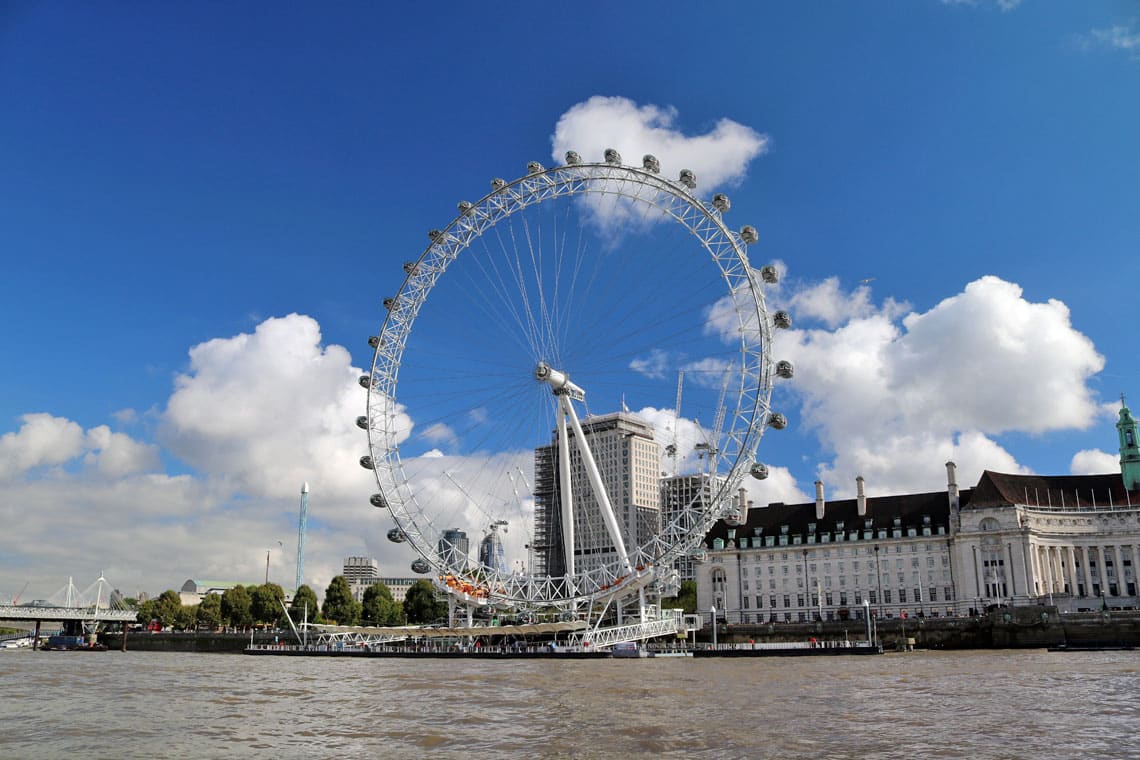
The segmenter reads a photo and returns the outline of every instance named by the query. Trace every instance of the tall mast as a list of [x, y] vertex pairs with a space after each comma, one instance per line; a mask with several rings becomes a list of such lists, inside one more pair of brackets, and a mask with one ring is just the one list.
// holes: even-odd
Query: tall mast
[[304, 482], [301, 489], [301, 497], [297, 548], [296, 571], [296, 580], [294, 592], [302, 586], [304, 575], [304, 562], [305, 540], [308, 504], [309, 484]]

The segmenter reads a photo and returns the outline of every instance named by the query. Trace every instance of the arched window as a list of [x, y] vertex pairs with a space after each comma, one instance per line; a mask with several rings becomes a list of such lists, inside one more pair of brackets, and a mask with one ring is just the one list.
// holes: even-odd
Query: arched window
[[992, 517], [986, 517], [979, 524], [979, 530], [984, 531], [995, 531], [1000, 529], [1000, 524], [998, 520]]

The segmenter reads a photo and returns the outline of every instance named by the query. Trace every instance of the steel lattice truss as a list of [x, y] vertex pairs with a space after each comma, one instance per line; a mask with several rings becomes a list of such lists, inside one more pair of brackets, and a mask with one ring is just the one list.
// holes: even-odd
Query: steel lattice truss
[[675, 512], [653, 539], [629, 552], [637, 570], [631, 577], [622, 578], [609, 568], [595, 568], [571, 578], [498, 573], [482, 567], [479, 587], [475, 592], [450, 589], [460, 600], [472, 603], [504, 602], [520, 606], [559, 605], [631, 593], [654, 580], [657, 568], [670, 569], [676, 560], [694, 551], [712, 525], [728, 511], [729, 500], [755, 458], [756, 447], [768, 418], [774, 365], [768, 351], [772, 328], [758, 276], [748, 261], [746, 240], [725, 225], [720, 206], [699, 201], [684, 182], [665, 179], [652, 169], [608, 163], [583, 163], [547, 168], [531, 163], [528, 174], [512, 182], [494, 180], [492, 192], [474, 203], [460, 203], [460, 213], [447, 227], [431, 233], [432, 242], [416, 263], [405, 265], [407, 276], [396, 296], [386, 300], [387, 317], [379, 334], [370, 340], [376, 351], [369, 378], [367, 429], [371, 453], [361, 463], [374, 471], [379, 490], [371, 503], [387, 508], [410, 544], [438, 571], [440, 580], [452, 570], [441, 566], [429, 536], [435, 530], [408, 480], [396, 445], [405, 429], [398, 400], [398, 381], [403, 353], [415, 320], [431, 291], [451, 263], [480, 236], [511, 215], [533, 205], [568, 197], [602, 194], [653, 207], [692, 234], [718, 268], [735, 310], [738, 331], [737, 364], [740, 372], [732, 377], [722, 438], [709, 451], [707, 465], [720, 487], [711, 497], [700, 497]]

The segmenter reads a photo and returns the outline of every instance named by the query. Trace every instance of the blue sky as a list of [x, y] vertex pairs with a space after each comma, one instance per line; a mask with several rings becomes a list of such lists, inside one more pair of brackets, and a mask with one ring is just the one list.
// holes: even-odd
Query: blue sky
[[[299, 482], [314, 480], [307, 569], [322, 590], [346, 554], [376, 555], [393, 574], [405, 574], [410, 556], [375, 538], [388, 527], [365, 503], [370, 488], [354, 463], [365, 443], [316, 416], [274, 418], [281, 405], [363, 413], [355, 376], [372, 361], [365, 340], [382, 322], [381, 300], [400, 285], [400, 264], [424, 250], [426, 230], [448, 223], [458, 200], [486, 193], [490, 178], [521, 176], [528, 160], [552, 163], [552, 138], [561, 117], [581, 104], [573, 135], [607, 135], [639, 118], [683, 140], [706, 135], [727, 119], [766, 140], [741, 177], [724, 181], [736, 218], [760, 230], [753, 263], [778, 260], [787, 272], [773, 300], [793, 312], [797, 328], [778, 349], [795, 359], [803, 384], [777, 392], [793, 428], [762, 442], [762, 457], [780, 470], [763, 498], [798, 498], [822, 475], [832, 495], [844, 494], [863, 473], [870, 493], [941, 488], [945, 458], [955, 457], [967, 482], [984, 468], [1052, 473], [1111, 469], [1116, 447], [1112, 410], [1122, 392], [1140, 395], [1132, 318], [1140, 237], [1140, 9], [1127, 2], [913, 2], [901, 3], [579, 3], [567, 11], [539, 4], [439, 5], [204, 3], [193, 7], [14, 2], [0, 12], [0, 247], [4, 262], [4, 372], [0, 374], [0, 480], [8, 484], [0, 548], [0, 598], [30, 581], [41, 593], [102, 570], [125, 590], [158, 592], [194, 576], [258, 580], [267, 548], [279, 580], [291, 579]], [[579, 151], [596, 161], [604, 145], [583, 144]], [[629, 145], [626, 160], [650, 149]]]

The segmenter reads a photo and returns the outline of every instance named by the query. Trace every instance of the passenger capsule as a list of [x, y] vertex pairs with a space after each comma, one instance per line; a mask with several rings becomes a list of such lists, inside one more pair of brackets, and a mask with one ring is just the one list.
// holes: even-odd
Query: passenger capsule
[[380, 347], [381, 340], [379, 336], [369, 336], [368, 341], [367, 340], [369, 346], [374, 349]]
[[506, 181], [500, 178], [494, 178], [491, 183], [492, 190], [497, 192], [503, 189], [507, 185]]
[[765, 265], [760, 270], [761, 279], [765, 282], [773, 285], [779, 281], [779, 274], [777, 268], [771, 265]]
[[786, 429], [788, 422], [786, 416], [780, 413], [773, 412], [769, 414], [768, 421], [768, 425], [774, 429], [779, 430]]
[[356, 419], [356, 424], [360, 429], [367, 430], [368, 428], [368, 420], [367, 416], [358, 416]]
[[364, 374], [359, 376], [358, 381], [359, 385], [364, 388], [368, 389], [372, 387], [372, 377], [368, 374]]
[[643, 168], [648, 171], [654, 173], [660, 173], [660, 164], [657, 158], [650, 154], [646, 154], [643, 158]]
[[679, 174], [679, 179], [680, 183], [690, 190], [696, 189], [697, 184], [694, 172], [688, 169], [682, 169]]
[[446, 234], [440, 230], [436, 229], [431, 229], [428, 234], [430, 240], [434, 243], [440, 243], [446, 240]]
[[621, 157], [619, 152], [613, 148], [609, 148], [604, 151], [604, 159], [606, 163], [613, 165], [621, 165]]
[[731, 208], [731, 203], [726, 195], [718, 193], [713, 196], [712, 203], [715, 208], [722, 213], [726, 212]]
[[394, 527], [387, 532], [387, 539], [394, 543], [402, 543], [406, 540], [406, 536], [400, 528]]
[[370, 498], [370, 503], [375, 507], [383, 509], [388, 507], [386, 499], [382, 493], [375, 493]]
[[744, 225], [740, 231], [740, 236], [745, 243], [750, 245], [758, 242], [758, 234], [756, 229], [750, 225]]
[[708, 561], [709, 556], [707, 551], [700, 550], [691, 554], [691, 558], [695, 563], [702, 564]]
[[737, 527], [744, 524], [745, 520], [743, 513], [737, 508], [733, 508], [724, 516], [724, 522], [731, 527]]
[[428, 562], [422, 558], [419, 558], [411, 563], [411, 569], [418, 574], [425, 574], [430, 572], [430, 566]]
[[392, 310], [396, 305], [399, 300], [395, 297], [388, 297], [383, 300], [383, 305], [386, 310]]
[[418, 270], [418, 262], [405, 262], [402, 266], [403, 271], [408, 275], [414, 275]]
[[791, 327], [792, 323], [790, 315], [785, 311], [776, 311], [773, 317], [773, 322], [776, 328], [787, 329]]
[[360, 458], [359, 462], [362, 468], [372, 470], [373, 468], [373, 458], [369, 455], [365, 455]]
[[577, 152], [573, 151], [568, 151], [565, 155], [565, 161], [567, 165], [577, 165], [581, 163], [581, 157]]
[[750, 473], [752, 477], [759, 480], [763, 480], [769, 478], [769, 469], [764, 463], [758, 462], [754, 462], [750, 468]]
[[545, 170], [545, 167], [539, 162], [532, 161], [527, 164], [527, 173], [533, 175], [541, 172]]
[[474, 207], [472, 203], [465, 200], [461, 201], [457, 204], [457, 208], [461, 215], [466, 216], [471, 214]]
[[784, 379], [792, 379], [794, 375], [794, 365], [789, 360], [780, 360], [776, 362], [775, 369], [775, 373], [780, 377]]

